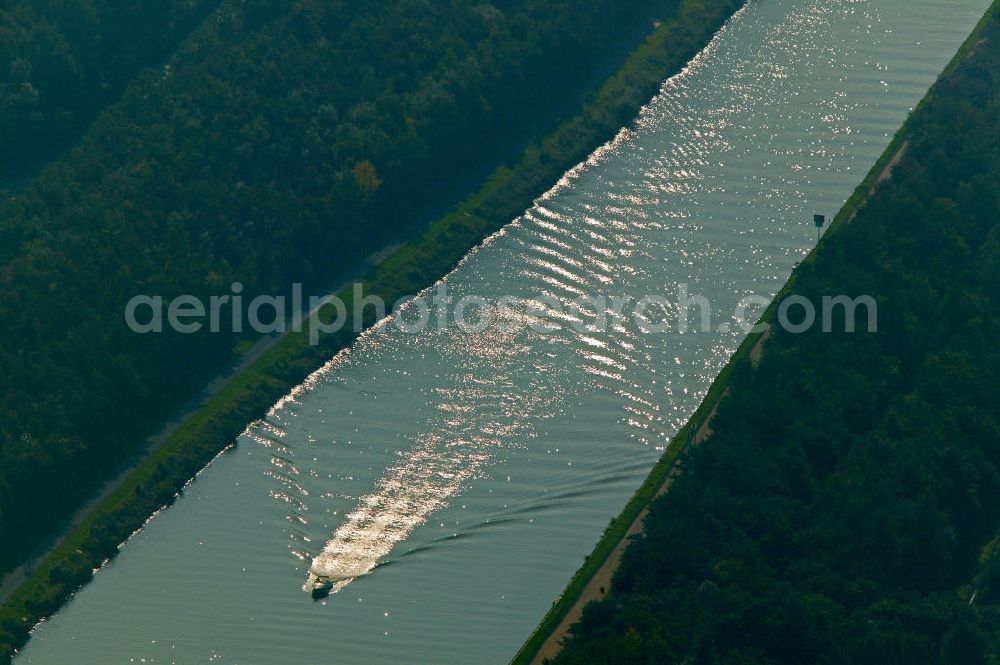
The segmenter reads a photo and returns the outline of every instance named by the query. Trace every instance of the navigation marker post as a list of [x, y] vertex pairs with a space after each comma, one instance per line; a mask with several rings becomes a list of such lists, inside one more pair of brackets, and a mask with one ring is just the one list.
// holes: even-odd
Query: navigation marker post
[[821, 235], [821, 231], [825, 223], [825, 215], [819, 214], [814, 214], [814, 222], [816, 226], [817, 232], [817, 243], [819, 242]]

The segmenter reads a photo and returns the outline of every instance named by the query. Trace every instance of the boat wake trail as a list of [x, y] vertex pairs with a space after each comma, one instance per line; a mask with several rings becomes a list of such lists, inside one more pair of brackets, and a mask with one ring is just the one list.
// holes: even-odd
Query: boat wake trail
[[304, 588], [315, 596], [338, 592], [354, 579], [370, 572], [433, 513], [445, 507], [454, 496], [495, 458], [497, 449], [534, 436], [532, 423], [554, 414], [564, 403], [569, 388], [559, 380], [566, 372], [554, 365], [546, 367], [531, 350], [536, 344], [538, 334], [532, 330], [528, 303], [523, 302], [511, 307], [493, 309], [493, 325], [480, 332], [466, 332], [453, 326], [437, 333], [433, 349], [451, 369], [450, 374], [432, 393], [435, 413], [415, 437], [414, 445], [395, 454], [397, 459], [386, 468], [373, 490], [362, 497], [318, 555], [314, 556]]

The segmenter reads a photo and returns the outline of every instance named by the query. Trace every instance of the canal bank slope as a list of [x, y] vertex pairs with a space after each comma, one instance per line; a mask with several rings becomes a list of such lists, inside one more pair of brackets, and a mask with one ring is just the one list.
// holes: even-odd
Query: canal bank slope
[[[770, 336], [766, 331], [749, 335], [714, 382], [707, 396], [693, 416], [674, 438], [664, 455], [619, 516], [613, 520], [592, 553], [511, 662], [515, 664], [544, 663], [558, 656], [575, 623], [582, 617], [588, 603], [613, 596], [612, 581], [632, 538], [643, 534], [651, 502], [668, 491], [674, 481], [683, 471], [680, 461], [683, 453], [711, 436], [711, 423], [721, 403], [729, 393], [734, 373], [756, 365], [760, 360]], [[942, 84], [983, 45], [987, 29], [995, 32], [1000, 3], [994, 3], [945, 69], [940, 78], [913, 112], [884, 153], [839, 213], [819, 244], [793, 273], [760, 320], [771, 324], [775, 319], [778, 303], [795, 290], [797, 280], [802, 273], [815, 267], [817, 258], [882, 187], [892, 184], [893, 171], [905, 158], [915, 126], [923, 122], [926, 107], [941, 93]], [[964, 595], [970, 605], [976, 598], [974, 589]]]
[[[220, 380], [204, 405], [173, 425], [136, 465], [108, 486], [93, 509], [75, 519], [71, 529], [31, 572], [26, 582], [13, 591], [0, 611], [0, 655], [7, 658], [28, 639], [30, 627], [55, 611], [77, 589], [91, 579], [94, 569], [116, 554], [119, 545], [154, 513], [170, 503], [195, 474], [235, 440], [246, 424], [260, 417], [272, 404], [340, 348], [348, 346], [355, 335], [345, 332], [328, 336], [320, 346], [310, 346], [306, 333], [291, 333], [258, 349], [259, 357]], [[498, 169], [482, 188], [446, 216], [433, 223], [419, 238], [392, 254], [365, 279], [365, 291], [391, 302], [433, 283], [481, 239], [515, 217], [565, 171], [611, 137], [638, 112], [664, 79], [677, 71], [704, 46], [724, 21], [744, 3], [737, 0], [683, 1], [675, 15], [663, 21], [641, 47], [631, 54], [623, 66], [585, 102], [580, 110], [542, 140], [528, 147], [512, 167]], [[351, 291], [338, 293], [351, 310]], [[357, 327], [348, 323], [344, 331]]]

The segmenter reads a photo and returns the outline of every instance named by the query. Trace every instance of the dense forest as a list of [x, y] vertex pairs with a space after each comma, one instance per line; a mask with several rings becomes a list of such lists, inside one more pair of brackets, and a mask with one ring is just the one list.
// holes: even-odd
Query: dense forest
[[115, 99], [142, 68], [165, 64], [175, 46], [219, 3], [211, 0], [13, 0], [0, 6], [0, 192], [13, 181], [25, 178], [53, 154], [71, 144], [102, 107]]
[[[682, 5], [693, 24], [669, 34], [682, 46], [623, 81], [617, 98], [533, 153], [532, 177], [515, 182], [485, 216], [511, 215], [510, 205], [525, 205], [544, 183], [534, 175], [555, 177], [631, 117], [677, 58], [691, 56], [739, 0], [555, 1], [511, 0], [480, 4], [410, 0], [364, 3], [263, 0], [223, 2], [175, 48], [167, 64], [141, 68], [117, 100], [105, 106], [71, 149], [0, 207], [0, 388], [0, 573], [18, 562], [156, 426], [234, 357], [235, 335], [135, 335], [124, 325], [123, 306], [135, 294], [218, 296], [239, 279], [249, 300], [256, 293], [284, 293], [293, 280], [323, 286], [383, 243], [420, 224], [442, 201], [459, 196], [538, 131], [555, 123], [568, 100], [597, 83], [652, 26], [653, 18], [671, 18]], [[137, 66], [128, 41], [114, 38], [119, 23], [95, 20], [89, 37]], [[161, 475], [155, 497], [168, 496], [184, 483], [193, 459]], [[93, 554], [104, 556], [127, 532], [124, 522], [102, 530]], [[43, 615], [73, 586], [53, 578], [51, 598], [39, 599], [29, 615]], [[443, 268], [431, 253], [412, 272], [433, 281]], [[37, 114], [60, 113], [57, 99], [39, 97]], [[89, 82], [111, 75], [80, 67], [78, 74]], [[191, 2], [171, 13], [191, 17]], [[8, 2], [0, 13], [26, 10]], [[238, 433], [239, 424], [227, 423], [228, 437]], [[282, 387], [269, 384], [265, 399]], [[463, 249], [477, 239], [461, 237]]]
[[799, 270], [790, 290], [817, 302], [826, 294], [872, 294], [879, 304], [877, 334], [812, 331], [798, 336], [775, 329], [756, 368], [749, 363], [737, 370], [713, 423], [714, 435], [683, 457], [683, 472], [668, 492], [652, 504], [644, 535], [629, 546], [606, 601], [589, 605], [556, 663], [592, 663], [972, 665], [1000, 662], [1000, 346], [1000, 92], [1000, 18], [995, 11], [967, 59], [940, 81], [906, 128], [908, 147], [890, 182], [881, 185], [852, 221], [844, 220]]

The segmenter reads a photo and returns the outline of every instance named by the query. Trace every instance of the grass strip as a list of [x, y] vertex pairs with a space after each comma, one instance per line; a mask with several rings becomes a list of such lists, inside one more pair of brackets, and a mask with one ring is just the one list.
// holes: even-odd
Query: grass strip
[[[731, 377], [735, 369], [750, 361], [750, 354], [764, 332], [753, 332], [747, 336], [713, 382], [703, 401], [685, 425], [674, 435], [660, 459], [617, 517], [613, 518], [591, 553], [512, 660], [510, 665], [528, 665], [580, 597], [588, 583], [603, 565], [643, 510], [649, 505], [702, 424], [719, 404], [729, 387]], [[777, 310], [782, 300], [792, 293], [800, 266], [813, 263], [827, 236], [837, 233], [869, 199], [878, 185], [882, 174], [907, 141], [912, 120], [933, 97], [936, 86], [932, 86], [894, 136], [888, 147], [845, 203], [818, 244], [793, 271], [788, 280], [757, 322], [773, 326], [777, 317]], [[1000, 9], [1000, 0], [996, 0], [991, 6], [940, 75], [939, 80], [952, 72], [975, 48], [985, 27]]]
[[[319, 346], [310, 346], [307, 333], [289, 334], [236, 377], [130, 473], [123, 483], [62, 539], [0, 610], [0, 661], [7, 661], [28, 641], [30, 628], [53, 613], [118, 552], [122, 543], [164, 507], [170, 505], [193, 477], [232, 443], [247, 426], [334, 353], [353, 342], [354, 321], [349, 321], [343, 332], [327, 336]], [[584, 101], [580, 109], [540, 141], [528, 146], [512, 167], [499, 168], [475, 194], [431, 225], [413, 242], [394, 253], [365, 282], [365, 292], [392, 302], [428, 286], [445, 274], [475, 245], [518, 215], [567, 170], [620, 130], [656, 92], [664, 79], [682, 69], [744, 0], [680, 0], [678, 7], [627, 59], [621, 68]], [[352, 313], [352, 292], [346, 290], [338, 294]], [[364, 325], [372, 324], [374, 313], [369, 308]]]

